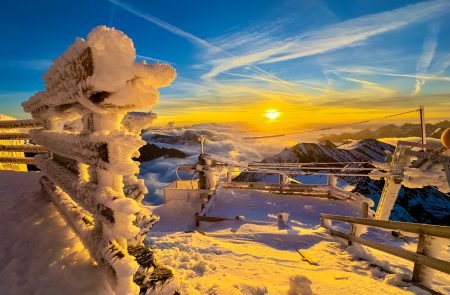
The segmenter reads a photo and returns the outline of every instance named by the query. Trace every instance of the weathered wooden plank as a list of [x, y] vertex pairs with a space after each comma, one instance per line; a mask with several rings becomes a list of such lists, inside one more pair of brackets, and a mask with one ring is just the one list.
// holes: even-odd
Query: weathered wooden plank
[[318, 266], [319, 264], [313, 260], [303, 251], [299, 249], [297, 249], [297, 251], [302, 258], [302, 260], [308, 262], [309, 264]]
[[0, 140], [17, 140], [26, 139], [30, 139], [30, 137], [29, 133], [0, 133]]
[[72, 172], [76, 174], [79, 174], [79, 162], [78, 162], [75, 160], [65, 157], [62, 156], [55, 153], [52, 153], [53, 160], [59, 164], [60, 165], [66, 168]]
[[106, 273], [110, 276], [113, 281], [117, 280], [117, 273], [112, 263], [113, 259], [115, 261], [114, 265], [121, 265], [120, 260], [128, 253], [123, 249], [114, 241], [108, 241], [104, 237], [101, 223], [96, 223], [88, 212], [76, 204], [72, 199], [45, 176], [41, 178], [42, 187], [55, 205], [63, 218], [76, 234], [89, 252], [91, 256]]
[[43, 153], [47, 153], [48, 151], [46, 148], [38, 145], [27, 144], [25, 145], [0, 145], [0, 151], [13, 152], [24, 152]]
[[423, 234], [438, 237], [450, 239], [450, 226], [443, 226], [424, 224], [392, 221], [378, 220], [364, 218], [352, 217], [336, 215], [325, 214], [321, 214], [321, 218], [326, 219], [345, 222], [354, 223], [363, 225], [372, 226], [388, 229], [410, 232], [411, 233]]
[[7, 129], [26, 128], [33, 128], [42, 127], [42, 125], [39, 121], [32, 119], [28, 119], [26, 120], [4, 120], [0, 121], [0, 129]]
[[[86, 136], [75, 133], [43, 130], [31, 130], [30, 133], [33, 141], [45, 147], [53, 152], [62, 156], [76, 160], [85, 164], [104, 166], [109, 161], [108, 152], [108, 145], [104, 142], [92, 142]], [[105, 164], [101, 165], [100, 161]]]
[[70, 50], [80, 52], [72, 59], [67, 61], [67, 56], [62, 56], [57, 59], [47, 73], [43, 74], [46, 86], [46, 91], [40, 91], [28, 100], [22, 103], [25, 111], [32, 113], [33, 117], [39, 117], [41, 112], [45, 112], [49, 107], [55, 107], [56, 112], [60, 106], [66, 111], [72, 106], [77, 104], [77, 100], [81, 91], [84, 96], [89, 96], [91, 91], [89, 85], [85, 82], [87, 78], [93, 74], [93, 59], [91, 50], [83, 40], [76, 45], [72, 46]]
[[219, 222], [229, 220], [236, 220], [234, 219], [228, 218], [216, 217], [208, 216], [204, 216], [196, 215], [196, 223], [198, 227], [200, 221], [211, 222]]
[[23, 164], [33, 164], [33, 158], [29, 157], [18, 158], [8, 157], [0, 157], [0, 163], [6, 163]]
[[[106, 225], [112, 225], [115, 221], [115, 217], [112, 209], [102, 204], [97, 202], [97, 186], [93, 185], [85, 184], [79, 182], [78, 174], [71, 171], [65, 167], [54, 161], [41, 156], [36, 156], [35, 165], [63, 190], [66, 193], [76, 202]], [[115, 197], [120, 198], [120, 195]]]
[[76, 233], [79, 233], [80, 231], [93, 230], [94, 226], [94, 220], [92, 215], [87, 211], [82, 208], [77, 204], [66, 194], [55, 186], [55, 185], [47, 176], [43, 176], [40, 180], [41, 185], [43, 189], [47, 194], [60, 212], [65, 218], [70, 220], [70, 224], [74, 225], [76, 228]]

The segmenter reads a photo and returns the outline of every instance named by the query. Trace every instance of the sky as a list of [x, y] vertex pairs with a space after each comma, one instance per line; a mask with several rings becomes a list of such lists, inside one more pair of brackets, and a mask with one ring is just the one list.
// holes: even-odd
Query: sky
[[[159, 114], [158, 123], [190, 124], [212, 122], [242, 122], [268, 131], [293, 130], [363, 120], [416, 109], [421, 104], [425, 105], [427, 120], [450, 119], [450, 0], [417, 1], [389, 0], [318, 0], [312, 1], [290, 0], [237, 0], [217, 1], [201, 0], [183, 1], [179, 0], [151, 1], [123, 0], [37, 1], [3, 0], [0, 12], [0, 31], [2, 38], [0, 49], [0, 113], [23, 118], [29, 116], [22, 111], [20, 103], [45, 87], [42, 77], [54, 59], [64, 52], [77, 36], [84, 37], [96, 26], [105, 25], [117, 28], [133, 39], [138, 60], [156, 61], [170, 63], [177, 71], [177, 78], [171, 86], [162, 89], [159, 103], [153, 110]], [[415, 122], [418, 117], [415, 112], [398, 119]], [[277, 112], [275, 116], [266, 116], [268, 111]]]

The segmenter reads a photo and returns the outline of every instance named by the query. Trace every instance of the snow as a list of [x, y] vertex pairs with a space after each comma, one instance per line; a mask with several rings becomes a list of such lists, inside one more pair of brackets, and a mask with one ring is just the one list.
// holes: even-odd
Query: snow
[[111, 104], [117, 106], [125, 106], [134, 105], [135, 108], [147, 108], [156, 104], [159, 94], [157, 88], [168, 86], [175, 78], [175, 71], [171, 66], [156, 63], [149, 65], [142, 63], [135, 63], [136, 53], [132, 40], [119, 30], [103, 26], [99, 26], [91, 31], [87, 39], [87, 44], [91, 48], [94, 62], [94, 74], [88, 79], [88, 83], [96, 89], [115, 93], [107, 98], [102, 104]]
[[[77, 38], [74, 44], [68, 48], [64, 54], [54, 61], [52, 66], [44, 76], [47, 91], [41, 91], [22, 104], [26, 112], [31, 112], [34, 118], [47, 118], [73, 120], [80, 116], [87, 109], [95, 113], [104, 114], [111, 109], [116, 109], [120, 112], [148, 108], [156, 104], [159, 97], [158, 88], [168, 86], [175, 78], [177, 72], [169, 65], [155, 63], [148, 65], [144, 62], [135, 63], [136, 53], [132, 40], [121, 31], [103, 26], [98, 26], [90, 32], [86, 41], [81, 38]], [[100, 101], [90, 100], [91, 95], [102, 94]], [[59, 110], [54, 106], [69, 105], [70, 109]], [[116, 120], [119, 124], [122, 117]], [[78, 102], [81, 106], [74, 104]]]
[[[427, 294], [404, 280], [411, 277], [412, 264], [396, 257], [368, 248], [364, 261], [360, 259], [361, 253], [353, 251], [343, 240], [331, 237], [319, 224], [318, 213], [335, 213], [349, 215], [359, 215], [359, 205], [343, 201], [335, 201], [308, 197], [279, 195], [241, 190], [229, 191], [222, 190], [208, 215], [231, 217], [238, 215], [245, 216], [245, 220], [234, 220], [215, 223], [202, 223], [198, 230], [186, 227], [196, 210], [186, 201], [174, 201], [153, 209], [162, 217], [147, 237], [146, 244], [156, 250], [157, 260], [172, 268], [179, 283], [182, 294], [365, 294], [375, 292], [381, 294]], [[0, 176], [0, 236], [9, 238], [0, 240], [0, 282], [3, 294], [112, 294], [107, 277], [101, 273], [79, 241], [59, 215], [54, 206], [39, 190], [38, 180], [41, 174], [1, 171]], [[369, 230], [365, 235], [375, 240], [386, 242], [414, 251], [413, 245], [405, 239], [395, 238], [388, 232]], [[450, 277], [436, 271], [432, 285], [444, 294], [450, 292]], [[441, 249], [439, 256], [444, 259], [450, 250], [443, 240], [433, 245]], [[289, 218], [282, 227], [277, 221], [277, 213], [289, 213]], [[301, 260], [297, 248], [319, 265], [313, 265]], [[447, 247], [443, 254], [442, 246]]]
[[[317, 226], [320, 222], [320, 213], [331, 214], [339, 214], [353, 216], [359, 216], [361, 211], [361, 206], [352, 202], [333, 202], [326, 198], [318, 198], [275, 194], [252, 191], [253, 190], [222, 190], [217, 193], [217, 199], [210, 215], [214, 216], [232, 218], [238, 215], [245, 216], [247, 220], [252, 220], [272, 222], [277, 222], [276, 215], [279, 213], [288, 213], [290, 223], [309, 228]], [[321, 212], [316, 212], [313, 208], [320, 208]]]
[[[116, 294], [137, 294], [146, 281], [139, 286], [133, 279], [139, 266], [135, 258], [128, 253], [128, 246], [141, 246], [146, 232], [158, 218], [153, 216], [149, 208], [144, 208], [140, 202], [147, 190], [135, 176], [139, 171], [139, 163], [131, 159], [139, 156], [139, 148], [145, 144], [140, 135], [142, 128], [147, 128], [155, 117], [152, 113], [127, 113], [154, 106], [159, 98], [158, 88], [167, 86], [175, 79], [176, 73], [171, 66], [157, 63], [149, 64], [135, 62], [136, 54], [132, 40], [121, 31], [100, 25], [90, 32], [86, 41], [79, 38], [55, 61], [44, 77], [46, 88], [22, 104], [25, 110], [44, 124], [44, 129], [31, 130], [30, 136], [34, 142], [44, 146], [50, 151], [50, 155], [39, 155], [35, 157], [35, 163], [47, 177], [49, 195], [67, 222], [79, 234], [80, 238], [100, 267], [111, 275]], [[80, 218], [94, 219], [95, 225], [80, 231]], [[158, 289], [158, 278], [150, 287]], [[149, 276], [153, 269], [141, 271]], [[63, 130], [66, 122], [71, 131]]]
[[6, 295], [25, 294], [47, 295], [52, 294], [113, 294], [107, 277], [95, 264], [75, 234], [71, 231], [47, 196], [42, 194], [38, 183], [41, 173], [28, 173], [5, 171], [0, 171], [0, 234], [1, 238], [0, 243], [0, 285], [2, 289], [1, 293]]
[[[156, 208], [164, 226], [159, 228], [157, 224], [147, 237], [146, 244], [155, 249], [158, 259], [171, 267], [180, 283], [181, 292], [187, 294], [367, 294], [375, 291], [380, 294], [428, 294], [410, 283], [406, 284], [401, 278], [411, 278], [412, 264], [402, 259], [364, 247], [347, 247], [347, 242], [337, 238], [332, 238], [320, 225], [319, 213], [324, 213], [359, 216], [361, 208], [356, 203], [298, 196], [279, 195], [245, 190], [218, 190], [216, 203], [209, 211], [208, 216], [233, 218], [240, 215], [242, 220], [230, 220], [214, 223], [201, 222], [199, 229], [179, 226], [183, 224], [193, 224], [193, 214], [196, 209], [189, 206], [189, 202], [169, 202]], [[361, 235], [382, 242], [386, 242], [415, 251], [409, 243], [402, 239], [394, 237], [388, 232], [361, 229]], [[433, 282], [433, 286], [444, 293], [450, 292], [450, 276], [439, 273], [435, 273]], [[302, 261], [296, 249], [299, 249], [319, 265], [317, 266]], [[279, 213], [289, 216], [288, 220], [281, 225], [276, 218]], [[170, 232], [170, 223], [175, 225]], [[392, 273], [405, 275], [392, 276]]]

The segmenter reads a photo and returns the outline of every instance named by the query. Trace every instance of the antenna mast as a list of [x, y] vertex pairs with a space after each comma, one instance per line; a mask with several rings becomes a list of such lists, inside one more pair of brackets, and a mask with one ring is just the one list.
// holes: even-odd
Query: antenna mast
[[425, 112], [424, 107], [423, 105], [420, 105], [420, 114], [421, 128], [421, 132], [422, 144], [426, 145], [427, 142], [425, 141], [427, 140], [426, 129], [425, 123], [424, 112]]

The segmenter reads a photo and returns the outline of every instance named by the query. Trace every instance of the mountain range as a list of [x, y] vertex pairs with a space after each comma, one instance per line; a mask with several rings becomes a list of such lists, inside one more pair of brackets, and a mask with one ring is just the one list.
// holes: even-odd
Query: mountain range
[[[393, 152], [395, 147], [386, 143], [381, 142], [375, 139], [366, 139], [347, 144], [337, 147], [313, 143], [301, 143], [286, 149], [276, 155], [266, 158], [262, 162], [266, 163], [299, 162], [362, 162], [371, 161], [384, 162], [387, 154]], [[409, 188], [402, 186], [390, 218], [390, 220], [445, 225], [450, 225], [450, 194], [438, 191], [436, 188], [429, 186], [422, 188]], [[373, 180], [367, 177], [339, 177], [338, 180], [354, 186], [352, 191], [360, 193], [372, 199], [376, 205], [378, 204], [384, 184], [384, 180]], [[248, 173], [244, 172], [233, 179], [236, 181], [248, 181], [255, 182], [261, 181], [269, 175], [264, 173]], [[367, 163], [358, 165], [358, 167], [374, 167]]]
[[[324, 136], [319, 139], [319, 142], [329, 141], [334, 142], [340, 142], [348, 140], [359, 140], [369, 138], [387, 138], [391, 137], [395, 138], [402, 137], [420, 137], [421, 133], [421, 128], [420, 124], [406, 123], [402, 125], [389, 124], [378, 128], [374, 130], [366, 129], [357, 132], [351, 133], [344, 133]], [[428, 135], [439, 128], [441, 129], [428, 137], [436, 138], [440, 138], [441, 134], [445, 129], [450, 128], [450, 121], [445, 120], [435, 124], [426, 124], [426, 130]]]

